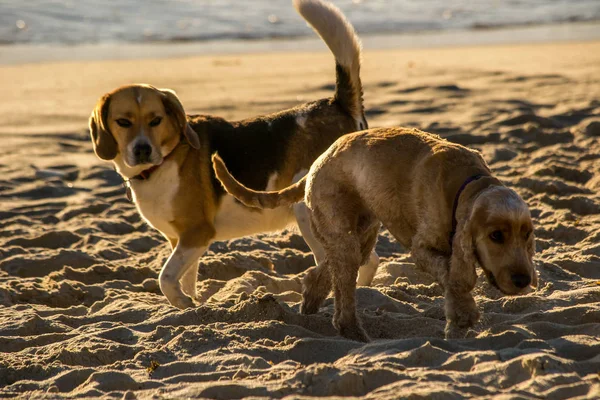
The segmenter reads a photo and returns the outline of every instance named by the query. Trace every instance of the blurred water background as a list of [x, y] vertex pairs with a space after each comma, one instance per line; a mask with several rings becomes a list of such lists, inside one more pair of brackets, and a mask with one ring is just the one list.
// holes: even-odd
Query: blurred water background
[[[232, 39], [296, 38], [313, 35], [304, 22], [295, 12], [289, 0], [32, 0], [0, 0], [0, 44], [107, 44], [160, 42], [196, 42]], [[333, 0], [348, 17], [361, 35], [395, 33], [411, 33], [427, 31], [484, 30], [491, 28], [541, 25], [563, 22], [600, 21], [600, 0]]]

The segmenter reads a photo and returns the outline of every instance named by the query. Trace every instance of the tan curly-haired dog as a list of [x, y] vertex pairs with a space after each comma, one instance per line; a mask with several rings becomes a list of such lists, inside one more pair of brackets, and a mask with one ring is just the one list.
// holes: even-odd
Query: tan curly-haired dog
[[416, 264], [433, 275], [444, 288], [446, 301], [447, 337], [459, 336], [479, 319], [479, 312], [471, 292], [476, 282], [476, 265], [481, 266], [490, 283], [507, 295], [524, 294], [538, 283], [533, 261], [534, 249], [533, 225], [528, 207], [519, 195], [494, 177], [479, 152], [415, 129], [384, 128], [364, 131], [341, 137], [314, 162], [307, 176], [297, 183], [278, 192], [261, 192], [248, 189], [234, 179], [218, 156], [213, 156], [213, 164], [217, 176], [228, 192], [248, 206], [271, 208], [305, 200], [310, 210], [311, 227], [315, 236], [323, 247], [325, 258], [305, 277], [302, 310], [305, 314], [315, 313], [333, 286], [335, 301], [334, 325], [344, 337], [368, 342], [368, 337], [360, 325], [355, 308], [355, 290], [358, 267], [365, 264], [374, 247], [381, 224], [404, 246], [410, 249]]

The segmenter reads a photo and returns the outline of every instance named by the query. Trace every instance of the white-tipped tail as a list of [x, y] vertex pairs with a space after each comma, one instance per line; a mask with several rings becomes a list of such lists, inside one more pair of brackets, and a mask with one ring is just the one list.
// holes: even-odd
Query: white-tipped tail
[[314, 29], [328, 46], [334, 55], [338, 63], [347, 68], [357, 68], [360, 64], [360, 59], [361, 43], [353, 27], [339, 9], [331, 3], [319, 0], [293, 0], [293, 4], [298, 12]]
[[352, 25], [335, 5], [323, 0], [293, 0], [293, 4], [298, 12], [314, 29], [327, 45], [335, 57], [337, 65], [337, 80], [335, 97], [339, 102], [356, 120], [360, 129], [367, 129], [366, 122], [364, 117], [362, 93], [362, 85], [360, 79], [360, 69], [361, 43]]

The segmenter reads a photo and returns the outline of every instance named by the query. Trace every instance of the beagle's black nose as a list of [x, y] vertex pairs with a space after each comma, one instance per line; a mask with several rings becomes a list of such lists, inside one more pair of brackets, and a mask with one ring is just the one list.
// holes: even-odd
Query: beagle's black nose
[[523, 288], [527, 287], [530, 283], [531, 279], [529, 275], [521, 274], [511, 274], [511, 279], [514, 285], [519, 288]]
[[134, 146], [133, 150], [134, 156], [137, 162], [140, 163], [145, 163], [149, 161], [150, 161], [150, 156], [152, 152], [152, 148], [149, 144], [145, 143], [139, 143]]

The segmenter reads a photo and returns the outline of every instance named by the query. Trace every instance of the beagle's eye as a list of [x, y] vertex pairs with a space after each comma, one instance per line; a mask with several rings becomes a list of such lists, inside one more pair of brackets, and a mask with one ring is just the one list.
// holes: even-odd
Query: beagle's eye
[[116, 121], [119, 126], [124, 128], [128, 128], [132, 126], [132, 122], [126, 119], [120, 118], [122, 119], [117, 119]]
[[161, 123], [162, 119], [162, 117], [156, 117], [148, 124], [152, 127], [155, 127], [159, 125]]
[[497, 230], [489, 234], [489, 238], [494, 242], [500, 244], [502, 244], [504, 241], [504, 236], [502, 232], [503, 231]]

